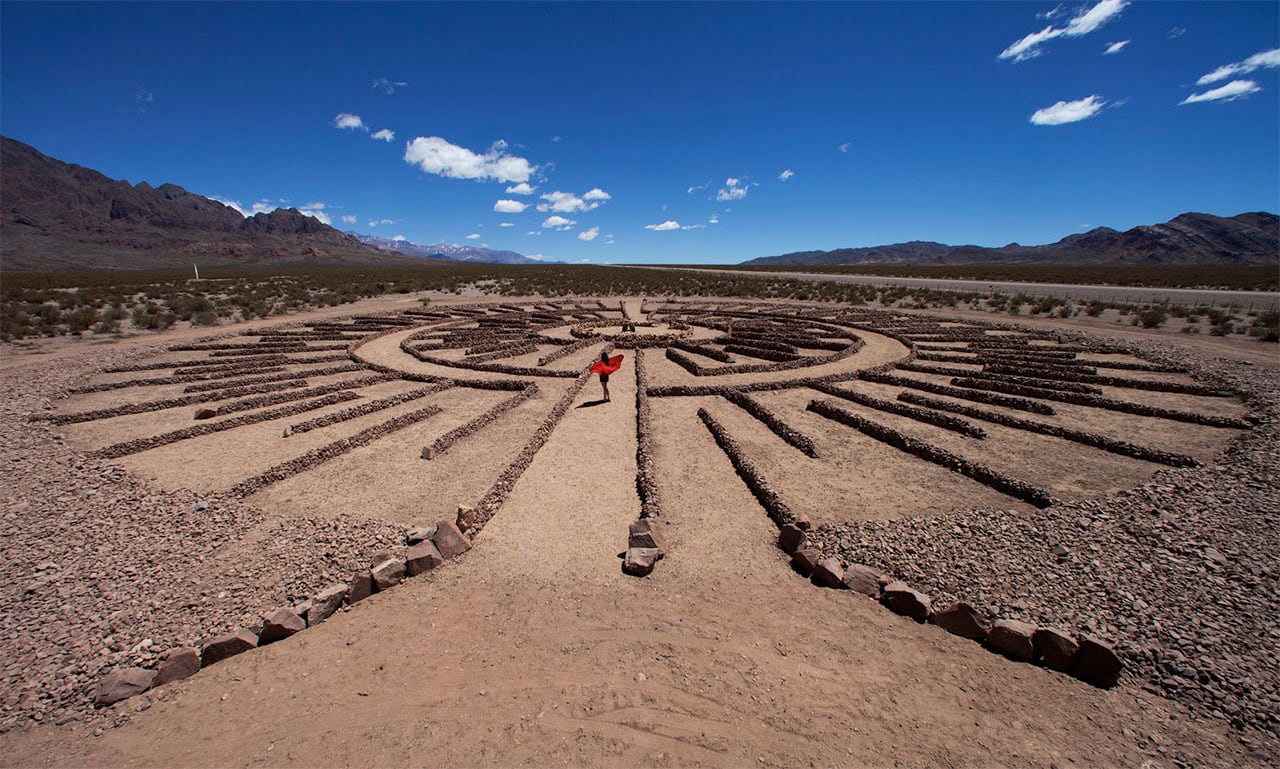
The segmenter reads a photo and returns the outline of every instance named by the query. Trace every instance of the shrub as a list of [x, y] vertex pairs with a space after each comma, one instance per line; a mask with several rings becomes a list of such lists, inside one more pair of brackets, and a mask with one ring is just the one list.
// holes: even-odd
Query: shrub
[[1169, 314], [1166, 308], [1162, 306], [1153, 306], [1138, 312], [1135, 319], [1135, 326], [1139, 321], [1143, 328], [1158, 328], [1164, 325], [1169, 318]]

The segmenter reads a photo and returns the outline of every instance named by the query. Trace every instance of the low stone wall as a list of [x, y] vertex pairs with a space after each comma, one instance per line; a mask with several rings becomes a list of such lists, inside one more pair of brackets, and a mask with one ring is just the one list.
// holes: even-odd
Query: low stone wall
[[410, 391], [386, 398], [371, 401], [346, 409], [289, 426], [285, 432], [285, 437], [295, 434], [302, 433], [363, 416], [400, 405], [454, 387], [454, 382], [444, 382]]
[[988, 390], [1110, 410], [1144, 416], [1156, 417], [1184, 422], [1224, 428], [1247, 429], [1249, 424], [1240, 419], [1188, 412], [1092, 395], [1056, 391], [965, 377], [951, 379], [952, 384], [958, 387], [979, 390]]
[[742, 409], [765, 425], [782, 440], [812, 458], [818, 456], [816, 446], [811, 439], [788, 425], [780, 418], [763, 405], [740, 390], [727, 390], [722, 394], [726, 400]]
[[820, 392], [871, 408], [905, 417], [958, 433], [965, 436], [981, 440], [987, 437], [986, 431], [965, 420], [928, 410], [905, 405], [854, 391], [842, 390], [827, 384], [818, 383], [811, 388]]
[[516, 395], [501, 402], [475, 418], [444, 434], [422, 450], [422, 458], [430, 460], [439, 457], [453, 445], [492, 424], [528, 399], [538, 394], [539, 388], [535, 385], [531, 384]]
[[865, 371], [860, 373], [859, 378], [871, 382], [920, 390], [951, 397], [994, 405], [1012, 409], [1047, 415], [1052, 415], [1056, 413], [1052, 407], [1036, 401], [944, 385], [930, 381], [921, 380], [880, 372]]

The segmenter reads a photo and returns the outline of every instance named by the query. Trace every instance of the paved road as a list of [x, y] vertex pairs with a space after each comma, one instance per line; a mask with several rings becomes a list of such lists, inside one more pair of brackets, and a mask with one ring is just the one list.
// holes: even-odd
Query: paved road
[[1280, 293], [1243, 291], [1161, 288], [1014, 282], [993, 282], [985, 281], [793, 272], [766, 272], [708, 269], [699, 271], [754, 277], [774, 277], [883, 286], [904, 286], [938, 290], [983, 293], [1023, 294], [1034, 297], [1051, 297], [1121, 303], [1165, 302], [1187, 306], [1219, 306], [1235, 304], [1246, 309], [1280, 309]]

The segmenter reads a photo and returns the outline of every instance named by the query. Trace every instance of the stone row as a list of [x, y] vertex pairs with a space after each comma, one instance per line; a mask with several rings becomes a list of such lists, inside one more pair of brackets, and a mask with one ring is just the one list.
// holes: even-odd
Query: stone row
[[799, 360], [803, 357], [796, 353], [787, 353], [767, 348], [737, 344], [731, 344], [724, 347], [726, 353], [775, 362], [789, 362]]
[[[778, 334], [739, 332], [735, 332], [728, 335], [718, 337], [713, 341], [726, 347], [735, 346], [781, 353], [792, 356], [798, 355], [798, 346], [781, 341], [782, 335]], [[838, 349], [842, 349], [848, 343], [840, 345]]]
[[292, 379], [300, 379], [310, 376], [318, 377], [362, 371], [365, 367], [348, 362], [340, 365], [302, 371], [294, 371], [279, 373], [224, 382], [214, 382], [190, 385], [182, 391], [186, 393], [203, 392], [225, 388], [277, 382]]
[[984, 371], [976, 371], [949, 366], [938, 366], [916, 363], [903, 363], [896, 367], [901, 370], [947, 377], [962, 377], [1009, 382], [1009, 383], [1078, 393], [1099, 395], [1103, 392], [1101, 388], [1068, 382], [1030, 377], [989, 373], [989, 369]]
[[216, 350], [209, 353], [209, 358], [244, 357], [252, 357], [272, 354], [310, 352], [321, 352], [345, 349], [346, 344], [318, 344], [295, 347], [265, 348], [238, 350]]
[[185, 365], [202, 364], [205, 360], [167, 362], [136, 363], [130, 364], [109, 366], [102, 369], [102, 373], [127, 373], [143, 371], [149, 371], [180, 368]]
[[816, 446], [810, 438], [791, 427], [761, 403], [740, 390], [732, 389], [723, 392], [723, 398], [742, 409], [769, 428], [772, 432], [785, 442], [811, 458], [818, 457]]
[[694, 343], [686, 340], [677, 340], [670, 345], [678, 350], [685, 352], [703, 356], [724, 363], [732, 363], [733, 359], [729, 354], [723, 351], [706, 345]]
[[694, 397], [723, 396], [729, 392], [753, 392], [785, 390], [811, 386], [815, 383], [826, 383], [844, 381], [859, 378], [861, 372], [854, 371], [835, 373], [821, 376], [734, 385], [701, 385], [691, 386], [681, 385], [650, 387], [647, 394], [651, 397]]
[[899, 400], [930, 408], [964, 415], [1009, 427], [1065, 439], [1117, 454], [1176, 467], [1199, 467], [1199, 462], [1190, 456], [1146, 447], [1098, 434], [1012, 416], [942, 400], [927, 397], [911, 391], [904, 391], [898, 395]]
[[712, 415], [703, 407], [696, 413], [711, 433], [717, 444], [730, 460], [740, 478], [743, 480], [769, 516], [779, 527], [789, 524], [795, 524], [803, 528], [808, 529], [808, 518], [795, 514], [786, 504], [750, 460], [746, 456], [740, 445]]
[[1030, 484], [1012, 478], [985, 465], [968, 460], [921, 440], [909, 436], [895, 429], [866, 419], [829, 402], [814, 400], [808, 406], [808, 410], [853, 428], [871, 437], [912, 455], [963, 475], [1003, 493], [1041, 508], [1050, 506], [1054, 501], [1049, 493]]
[[977, 439], [982, 440], [987, 437], [986, 431], [966, 420], [924, 409], [917, 408], [855, 391], [840, 389], [828, 384], [818, 384], [812, 388], [822, 393], [843, 399], [870, 408], [901, 416]]
[[216, 343], [171, 345], [165, 349], [170, 352], [187, 351], [212, 351], [217, 350], [258, 351], [277, 348], [282, 351], [305, 348], [305, 342], [301, 341], [293, 342], [265, 343], [251, 343], [247, 344], [235, 343]]
[[210, 416], [216, 416], [301, 400], [343, 390], [351, 390], [392, 381], [394, 377], [381, 374], [373, 374], [366, 377], [321, 385], [303, 390], [298, 390], [247, 398], [224, 404], [216, 408]]
[[[858, 337], [854, 342], [841, 351], [821, 356], [804, 357], [789, 361], [755, 364], [742, 364], [714, 367], [707, 367], [672, 348], [666, 349], [666, 357], [696, 376], [712, 376], [749, 373], [763, 373], [781, 371], [804, 367], [822, 365], [838, 361], [851, 356], [863, 347], [866, 342]], [[726, 352], [735, 352], [727, 347]]]
[[71, 394], [86, 394], [138, 387], [145, 387], [181, 384], [182, 380], [172, 376], [166, 377], [128, 380], [81, 386], [67, 390]]
[[1056, 413], [1052, 407], [1036, 401], [950, 386], [930, 381], [915, 379], [882, 372], [863, 371], [859, 374], [859, 378], [869, 382], [915, 389], [956, 398], [994, 405], [1012, 409], [1045, 415], [1052, 415]]
[[636, 455], [637, 469], [636, 482], [637, 490], [641, 503], [641, 518], [652, 518], [661, 516], [662, 508], [653, 457], [653, 442], [651, 412], [648, 391], [648, 377], [643, 350], [637, 350], [635, 355], [637, 448]]
[[588, 347], [596, 342], [592, 339], [580, 339], [571, 342], [565, 343], [557, 349], [546, 355], [539, 358], [537, 362], [538, 366], [543, 367], [575, 353]]
[[1183, 366], [1169, 365], [1141, 362], [1111, 361], [1088, 360], [1087, 362], [1098, 368], [1104, 368], [1118, 370], [1123, 370], [1164, 373], [1187, 373], [1187, 369]]
[[239, 416], [216, 422], [207, 422], [154, 436], [117, 443], [92, 452], [92, 456], [108, 459], [131, 455], [180, 441], [261, 422], [282, 418], [333, 405], [358, 399], [358, 395], [349, 389], [312, 400], [296, 403], [277, 409]]
[[[500, 475], [497, 480], [476, 506], [475, 532], [479, 532], [504, 504], [517, 482], [568, 410], [592, 374], [589, 369], [584, 369], [566, 391], [522, 450]], [[607, 346], [601, 351], [606, 354], [612, 351], [612, 346]]]
[[440, 408], [432, 406], [405, 414], [308, 452], [297, 458], [275, 465], [257, 476], [241, 482], [232, 487], [229, 492], [243, 498], [273, 484], [305, 471], [344, 454], [439, 413]]
[[981, 390], [992, 390], [1013, 395], [1020, 395], [1138, 415], [1162, 418], [1170, 420], [1223, 428], [1246, 429], [1250, 426], [1244, 420], [1159, 407], [1099, 396], [1064, 392], [969, 378], [954, 378], [950, 382], [957, 387]]
[[289, 426], [284, 432], [284, 437], [306, 432], [363, 416], [383, 410], [436, 393], [454, 386], [454, 382], [444, 382], [413, 390], [386, 398], [371, 401], [346, 409]]
[[1124, 665], [1112, 646], [1088, 634], [1074, 636], [1058, 628], [1040, 627], [1014, 619], [991, 619], [965, 601], [935, 608], [931, 597], [875, 568], [861, 564], [844, 565], [837, 557], [824, 557], [820, 551], [808, 544], [806, 532], [794, 526], [783, 526], [778, 539], [778, 546], [791, 557], [792, 568], [819, 587], [849, 590], [877, 601], [893, 612], [919, 622], [933, 624], [952, 634], [978, 642], [988, 649], [1016, 661], [1041, 664], [1050, 669], [1072, 675], [1097, 687], [1110, 688], [1117, 684]]
[[[1211, 397], [1230, 397], [1235, 394], [1218, 387], [1210, 387], [1206, 385], [1135, 379], [1070, 372], [1061, 372], [1054, 378], [1074, 382], [1116, 387], [1120, 387], [1150, 391]], [[985, 370], [993, 374], [1014, 374], [1021, 373], [1012, 367], [1005, 365], [988, 365]]]
[[475, 418], [444, 434], [422, 449], [421, 458], [430, 460], [437, 458], [459, 441], [470, 436], [493, 423], [539, 392], [537, 385], [531, 385], [510, 398], [506, 399]]
[[465, 359], [467, 363], [480, 363], [507, 358], [511, 358], [539, 351], [539, 343], [533, 342], [511, 346], [504, 346], [500, 349], [485, 353], [473, 355], [469, 353]]
[[317, 626], [342, 608], [352, 606], [373, 594], [391, 589], [405, 580], [434, 569], [470, 550], [471, 542], [452, 520], [445, 519], [431, 527], [415, 527], [406, 535], [407, 552], [381, 551], [372, 556], [369, 568], [358, 571], [349, 582], [330, 585], [299, 604], [272, 609], [261, 614], [259, 624], [203, 640], [198, 647], [173, 647], [161, 654], [156, 668], [118, 667], [108, 672], [93, 689], [94, 706], [106, 707], [160, 686], [190, 677], [201, 670], [229, 658], [290, 637], [306, 629]]
[[415, 340], [416, 334], [412, 334], [400, 341], [400, 348], [405, 352], [420, 361], [446, 367], [509, 374], [519, 376], [554, 377], [576, 377], [578, 372], [532, 367], [507, 366], [477, 363], [472, 363], [430, 355], [415, 348], [411, 343]]

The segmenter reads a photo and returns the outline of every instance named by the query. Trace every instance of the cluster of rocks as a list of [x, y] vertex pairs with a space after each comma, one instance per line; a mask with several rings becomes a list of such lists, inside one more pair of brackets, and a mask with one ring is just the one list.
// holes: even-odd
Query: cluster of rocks
[[924, 460], [961, 474], [1003, 493], [1041, 508], [1054, 504], [1054, 499], [1047, 491], [1013, 478], [980, 463], [971, 461], [890, 427], [867, 419], [829, 402], [814, 400], [809, 403], [807, 410], [858, 430], [862, 433]]
[[778, 546], [791, 557], [792, 568], [820, 587], [849, 590], [882, 602], [890, 610], [920, 622], [934, 624], [953, 634], [985, 644], [990, 649], [1017, 661], [1037, 662], [1053, 670], [1071, 674], [1095, 686], [1110, 688], [1118, 683], [1123, 663], [1110, 644], [1088, 634], [1073, 635], [1055, 627], [1040, 627], [1012, 618], [992, 619], [966, 602], [958, 601], [935, 607], [930, 596], [874, 567], [857, 563], [847, 566], [836, 556], [824, 556], [821, 550], [809, 542], [807, 531], [791, 524], [781, 527]]
[[527, 400], [537, 395], [540, 391], [536, 384], [532, 383], [510, 398], [503, 401], [471, 420], [447, 432], [422, 449], [421, 457], [428, 460], [437, 458], [457, 442], [474, 434], [492, 424]]
[[311, 400], [297, 402], [278, 408], [238, 416], [214, 422], [205, 422], [158, 435], [129, 440], [107, 446], [91, 453], [95, 457], [109, 459], [134, 454], [183, 440], [293, 415], [341, 403], [359, 399], [360, 395], [350, 390], [343, 390]]
[[349, 408], [291, 425], [284, 430], [284, 437], [305, 432], [343, 422], [403, 404], [437, 393], [455, 386], [455, 382], [445, 381], [384, 398], [371, 401]]
[[723, 391], [723, 398], [741, 408], [766, 426], [783, 441], [810, 457], [817, 457], [817, 449], [812, 439], [789, 426], [779, 417], [762, 404], [737, 388]]
[[[230, 632], [204, 639], [198, 646], [174, 647], [161, 654], [155, 669], [137, 666], [114, 668], [101, 679], [93, 693], [94, 705], [101, 707], [111, 705], [159, 686], [189, 677], [205, 667], [251, 650], [286, 638], [326, 620], [342, 607], [353, 605], [375, 593], [390, 589], [406, 579], [425, 573], [471, 549], [471, 542], [454, 521], [445, 519], [430, 527], [413, 527], [406, 537], [407, 551], [384, 550], [373, 555], [369, 568], [357, 571], [349, 582], [332, 584], [300, 603], [264, 611], [253, 627], [240, 627]], [[461, 519], [469, 507], [458, 511]]]
[[[582, 371], [549, 413], [542, 424], [521, 451], [503, 471], [495, 482], [476, 506], [475, 521], [475, 531], [479, 532], [503, 505], [514, 488], [515, 484], [530, 464], [536, 454], [549, 438], [559, 422], [568, 411], [592, 374], [588, 368]], [[606, 355], [613, 350], [612, 346], [606, 346], [601, 352]]]
[[936, 410], [952, 412], [1013, 428], [1057, 437], [1117, 454], [1175, 467], [1194, 467], [1201, 463], [1189, 456], [1159, 449], [1154, 449], [1103, 435], [1013, 416], [925, 396], [908, 390], [899, 393], [898, 400]]
[[860, 392], [840, 389], [828, 384], [818, 384], [814, 389], [825, 394], [841, 398], [866, 407], [894, 414], [939, 427], [969, 437], [982, 440], [987, 437], [986, 431], [966, 420], [933, 411], [874, 397]]

